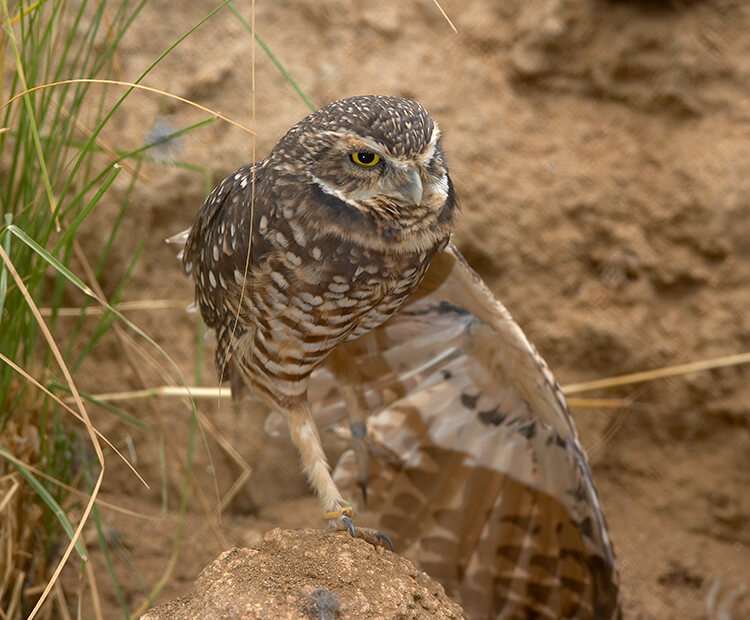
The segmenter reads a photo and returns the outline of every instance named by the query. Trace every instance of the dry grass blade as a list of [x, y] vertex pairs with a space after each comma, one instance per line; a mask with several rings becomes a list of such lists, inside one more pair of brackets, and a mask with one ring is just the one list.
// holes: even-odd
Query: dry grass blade
[[[581, 383], [563, 386], [562, 390], [566, 395], [638, 383], [725, 367], [736, 366], [750, 363], [750, 352], [710, 359], [607, 378]], [[198, 399], [209, 398], [222, 398], [231, 396], [230, 389], [222, 387], [158, 386], [148, 389], [98, 394], [91, 397], [101, 401], [111, 402], [135, 399], [185, 397]], [[569, 406], [615, 408], [632, 406], [632, 401], [628, 399], [580, 399], [568, 398]]]
[[[20, 459], [8, 454], [3, 454], [3, 458], [22, 467], [28, 471], [62, 488], [86, 501], [91, 500], [91, 495], [62, 482], [36, 467]], [[136, 512], [96, 498], [95, 500], [98, 506], [107, 508], [126, 515], [149, 520], [157, 520], [157, 517], [153, 517]]]
[[114, 402], [128, 400], [136, 400], [150, 398], [191, 398], [195, 399], [218, 398], [228, 398], [232, 395], [229, 387], [205, 387], [177, 386], [169, 385], [137, 390], [125, 391], [92, 395], [92, 398], [104, 402]]
[[[133, 370], [135, 376], [140, 383], [145, 385], [146, 381], [142, 365], [132, 356], [136, 352], [140, 354], [161, 374], [167, 379], [165, 371], [149, 353], [149, 352], [118, 325], [114, 325], [113, 331], [118, 340], [124, 355]], [[202, 489], [191, 476], [189, 483], [195, 496], [205, 511], [207, 524], [211, 527], [222, 548], [229, 546], [209, 503]], [[159, 411], [153, 407], [152, 412], [169, 449], [177, 457], [183, 476], [190, 468], [189, 458], [180, 457], [180, 451]], [[154, 595], [168, 582], [175, 567], [179, 556], [179, 535], [178, 540], [175, 544], [172, 555], [162, 576], [136, 612], [136, 616], [140, 615], [152, 600]], [[83, 251], [75, 241], [74, 250], [79, 261], [92, 285], [95, 298], [101, 303], [105, 302], [106, 298]], [[203, 428], [199, 426], [202, 433]]]
[[[84, 418], [69, 406], [61, 399], [55, 395], [22, 368], [9, 359], [4, 354], [0, 353], [0, 359], [7, 364], [26, 379], [30, 383], [43, 392], [80, 421], [85, 423]], [[150, 487], [130, 462], [125, 457], [98, 429], [94, 428], [94, 432], [99, 436], [128, 467], [138, 478], [143, 483], [146, 488]]]
[[92, 602], [97, 618], [103, 618], [103, 615], [101, 605], [101, 600], [98, 591], [97, 581], [93, 566], [91, 562], [87, 562], [85, 567], [87, 580], [90, 590], [92, 598]]
[[11, 500], [20, 486], [17, 480], [14, 479], [12, 482], [13, 484], [9, 491], [6, 492], [0, 502], [0, 514], [4, 510]]
[[[218, 507], [215, 514], [220, 517], [221, 513], [241, 488], [244, 483], [251, 475], [251, 467], [219, 432], [206, 416], [198, 410], [197, 415], [202, 435], [205, 430], [212, 435], [223, 450], [239, 465], [241, 472], [238, 478], [234, 482], [228, 492], [221, 498], [217, 484], [216, 489]], [[190, 388], [186, 386], [167, 386], [163, 388], [159, 388], [157, 392], [164, 392], [170, 395], [184, 398], [189, 401], [195, 397], [195, 393], [205, 394], [209, 397], [227, 397], [231, 394], [228, 388], [218, 391], [211, 388]], [[168, 380], [168, 378], [154, 358], [125, 332], [120, 332], [115, 326], [115, 331], [121, 339], [123, 348], [126, 355], [130, 356], [130, 349], [124, 345], [127, 344]], [[199, 486], [195, 486], [194, 490], [199, 501], [205, 510], [208, 517], [207, 524], [214, 528], [217, 539], [224, 548], [229, 545], [221, 533], [216, 520], [212, 518], [210, 507]], [[108, 394], [106, 399], [95, 399], [110, 402], [129, 399], [134, 392], [128, 392]], [[152, 389], [134, 391], [140, 394], [140, 398], [151, 398], [162, 394], [152, 393]], [[169, 434], [166, 427], [162, 421], [159, 413], [155, 411], [154, 415], [163, 427], [163, 433], [169, 443]], [[213, 469], [213, 458], [209, 449], [206, 450]], [[134, 364], [134, 368], [140, 368], [139, 364]]]
[[181, 102], [199, 109], [236, 127], [252, 135], [257, 135], [254, 131], [216, 111], [201, 105], [190, 100], [162, 90], [147, 86], [130, 82], [116, 80], [85, 78], [77, 78], [49, 83], [30, 88], [16, 95], [10, 99], [0, 107], [0, 111], [17, 99], [25, 95], [36, 91], [58, 86], [69, 84], [84, 83], [109, 84], [139, 89], [161, 95]]
[[458, 31], [456, 27], [445, 11], [437, 0], [433, 0], [436, 6], [450, 26], [454, 32], [454, 33], [458, 34]]
[[611, 399], [603, 398], [568, 398], [567, 401], [568, 406], [574, 408], [596, 408], [615, 409], [632, 406], [633, 402], [628, 399], [619, 399], [615, 398]]
[[47, 0], [39, 0], [31, 4], [19, 11], [17, 15], [9, 20], [10, 25], [14, 25], [20, 21], [22, 17], [24, 17], [28, 15], [38, 8], [40, 4], [41, 4]]
[[750, 352], [744, 353], [660, 368], [586, 382], [565, 386], [561, 389], [566, 395], [650, 381], [669, 377], [685, 375], [690, 373], [746, 364], [750, 362]]
[[10, 598], [11, 602], [7, 610], [6, 611], [7, 617], [12, 618], [15, 616], [17, 605], [20, 609], [20, 602], [23, 589], [23, 584], [26, 576], [24, 572], [19, 572]]
[[214, 424], [200, 410], [198, 412], [200, 423], [217, 442], [226, 453], [238, 464], [241, 469], [241, 473], [221, 499], [217, 509], [217, 515], [220, 516], [221, 514], [240, 490], [251, 475], [253, 469], [249, 464], [233, 446], [226, 439], [218, 430]]
[[63, 620], [72, 620], [70, 615], [65, 597], [64, 592], [59, 582], [56, 582], [54, 588], [54, 593], [55, 599], [60, 616], [59, 617]]
[[[189, 305], [189, 301], [164, 299], [162, 300], [136, 300], [118, 303], [114, 306], [119, 312], [130, 311], [149, 311], [175, 309], [184, 309]], [[85, 308], [79, 307], [62, 307], [57, 309], [56, 313], [58, 317], [78, 317], [82, 313], [86, 316], [98, 316], [103, 314], [108, 310], [100, 306], [90, 306]], [[52, 308], [42, 307], [40, 310], [41, 315], [45, 317], [52, 316], [53, 312]]]
[[100, 468], [99, 474], [95, 483], [93, 492], [85, 507], [78, 525], [70, 542], [67, 546], [44, 590], [29, 616], [29, 620], [33, 619], [36, 615], [52, 589], [75, 546], [92, 510], [103, 481], [105, 467], [103, 453], [96, 434], [95, 429], [89, 418], [79, 393], [60, 351], [30, 294], [12, 262], [2, 246], [0, 246], [0, 256], [31, 311], [72, 393], [75, 403], [79, 410], [90, 439], [93, 445]]

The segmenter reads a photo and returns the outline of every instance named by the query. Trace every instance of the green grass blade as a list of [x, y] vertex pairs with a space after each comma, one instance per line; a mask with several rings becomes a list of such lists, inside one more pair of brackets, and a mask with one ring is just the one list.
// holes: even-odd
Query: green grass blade
[[130, 618], [130, 614], [127, 602], [122, 590], [110, 553], [110, 543], [102, 523], [102, 519], [96, 504], [92, 509], [92, 517], [96, 526], [98, 543], [103, 556], [117, 602], [125, 618]]
[[[78, 357], [71, 366], [71, 370], [75, 371], [96, 346], [100, 339], [109, 329], [116, 317], [113, 313], [108, 310], [103, 313], [89, 340], [83, 348]], [[139, 258], [146, 243], [146, 238], [144, 237], [136, 248], [134, 252], [127, 270], [116, 290], [109, 302], [112, 307], [115, 307], [121, 295], [122, 289], [129, 280], [132, 274], [132, 271]]]
[[[64, 265], [32, 239], [22, 230], [12, 224], [0, 233], [0, 237], [4, 234], [11, 233], [30, 247], [42, 258], [82, 292], [96, 301], [113, 313], [131, 329], [159, 351], [167, 362], [172, 366], [183, 385], [188, 385], [180, 368], [161, 346], [140, 328], [121, 313], [116, 308], [97, 296], [95, 292], [82, 281]], [[197, 413], [195, 404], [191, 399], [191, 406], [194, 418]]]
[[98, 189], [95, 194], [85, 207], [78, 212], [61, 237], [55, 246], [53, 253], [57, 254], [61, 248], [72, 242], [74, 236], [79, 226], [86, 218], [93, 209], [100, 201], [102, 196], [115, 180], [122, 170], [121, 166], [115, 166], [105, 181]]
[[[79, 395], [82, 399], [92, 403], [105, 409], [118, 417], [127, 423], [139, 429], [154, 430], [154, 427], [125, 412], [108, 402], [101, 400], [90, 394], [80, 391]], [[72, 395], [72, 392], [68, 386], [56, 382], [52, 382], [47, 386], [51, 391], [67, 393]]]
[[[36, 121], [36, 117], [33, 106], [34, 93], [27, 93], [22, 99], [30, 122], [31, 134], [35, 147], [39, 165], [41, 169], [41, 177], [52, 214], [57, 211], [57, 204], [53, 195], [52, 189], [45, 161], [44, 153], [39, 136], [39, 130]], [[14, 34], [10, 32], [7, 37], [11, 44], [15, 56], [17, 73], [25, 91], [29, 88], [24, 76], [25, 74], [21, 57]], [[2, 0], [3, 14], [6, 21], [10, 21], [9, 11], [7, 5], [7, 0]]]
[[[6, 265], [3, 263], [0, 267], [0, 321], [2, 321], [3, 312], [7, 293], [7, 283], [8, 273]], [[8, 235], [4, 241], [4, 249], [7, 255], [11, 256], [11, 237]], [[5, 223], [7, 227], [12, 224], [12, 217], [9, 213], [5, 213]]]
[[[75, 533], [75, 529], [67, 518], [63, 510], [43, 484], [27, 469], [14, 459], [10, 451], [0, 444], [0, 455], [5, 455], [9, 463], [17, 469], [21, 475], [35, 491], [50, 511], [57, 519], [67, 534], [70, 540], [73, 540]], [[83, 561], [87, 561], [87, 554], [77, 539], [75, 546], [76, 550]]]
[[[265, 42], [258, 36], [257, 31], [254, 35], [255, 39], [269, 58], [285, 78], [298, 94], [305, 104], [309, 107], [311, 111], [315, 111], [316, 107], [306, 95], [298, 84]], [[244, 25], [248, 32], [252, 33], [252, 26], [236, 8], [230, 1], [230, 8], [240, 22]]]
[[[133, 83], [140, 84], [145, 77], [149, 74], [154, 67], [187, 37], [226, 5], [231, 0], [226, 0], [217, 7], [193, 27], [180, 37], [152, 62], [140, 75]], [[94, 143], [99, 134], [114, 113], [127, 98], [134, 89], [130, 86], [105, 115], [95, 127], [83, 148], [84, 151], [88, 151]], [[74, 164], [68, 179], [61, 192], [62, 197], [68, 194], [75, 175], [84, 161], [84, 157], [79, 157]]]

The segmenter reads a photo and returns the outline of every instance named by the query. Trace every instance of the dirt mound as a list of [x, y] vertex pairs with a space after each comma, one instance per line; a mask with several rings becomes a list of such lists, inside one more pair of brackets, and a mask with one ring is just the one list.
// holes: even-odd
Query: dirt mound
[[266, 534], [258, 549], [229, 549], [201, 572], [190, 594], [152, 609], [141, 620], [172, 620], [178, 618], [285, 619], [308, 618], [314, 620], [393, 618], [401, 620], [454, 619], [464, 618], [460, 606], [448, 598], [443, 587], [402, 557], [358, 539], [352, 539], [346, 531], [331, 534], [309, 529], [297, 531], [274, 529]]

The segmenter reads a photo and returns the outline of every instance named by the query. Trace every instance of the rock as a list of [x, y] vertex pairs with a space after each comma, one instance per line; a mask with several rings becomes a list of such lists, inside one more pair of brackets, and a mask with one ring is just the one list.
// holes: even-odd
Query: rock
[[358, 539], [352, 539], [346, 532], [326, 533], [319, 530], [290, 530], [274, 529], [267, 533], [258, 548], [236, 548], [226, 551], [201, 572], [190, 594], [150, 609], [141, 620], [173, 620], [179, 618], [214, 619], [255, 619], [310, 618], [316, 620], [391, 618], [405, 619], [458, 619], [464, 617], [461, 607], [446, 595], [442, 586], [401, 556]]

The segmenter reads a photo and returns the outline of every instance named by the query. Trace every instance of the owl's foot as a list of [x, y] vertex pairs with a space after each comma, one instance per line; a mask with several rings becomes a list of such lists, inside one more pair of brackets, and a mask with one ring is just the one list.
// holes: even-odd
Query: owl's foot
[[[369, 528], [363, 528], [355, 527], [351, 518], [352, 511], [351, 506], [347, 506], [338, 510], [325, 513], [326, 518], [331, 519], [326, 532], [348, 531], [353, 538], [359, 538], [375, 546], [381, 546], [392, 551], [394, 550], [392, 542], [389, 536], [383, 532]], [[342, 512], [347, 509], [349, 514], [336, 514]], [[337, 515], [332, 518], [331, 515]]]
[[325, 512], [323, 517], [327, 520], [334, 520], [339, 519], [345, 517], [349, 518], [353, 516], [353, 508], [349, 505], [345, 504], [341, 506], [334, 510]]

